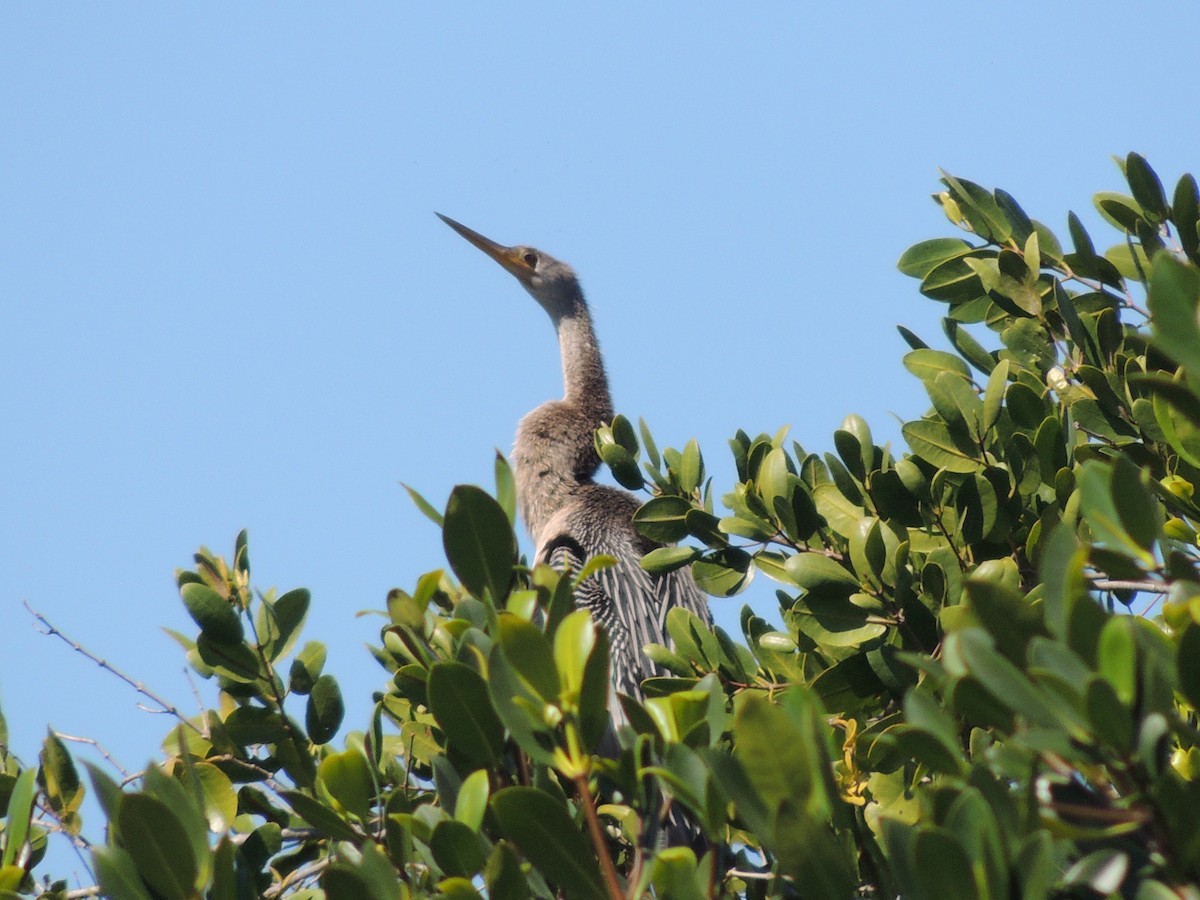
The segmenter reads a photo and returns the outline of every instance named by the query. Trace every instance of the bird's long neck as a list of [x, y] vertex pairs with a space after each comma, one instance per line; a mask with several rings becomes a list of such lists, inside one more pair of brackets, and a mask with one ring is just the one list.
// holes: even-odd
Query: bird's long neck
[[582, 302], [568, 314], [556, 319], [564, 377], [564, 399], [543, 404], [524, 417], [519, 425], [514, 454], [514, 466], [522, 514], [531, 533], [539, 545], [553, 536], [542, 533], [546, 525], [566, 505], [579, 486], [590, 483], [600, 463], [593, 437], [596, 428], [612, 420], [613, 409], [603, 362], [588, 311]]
[[582, 305], [576, 312], [559, 320], [556, 324], [560, 347], [565, 392], [563, 401], [576, 407], [599, 422], [607, 423], [613, 416], [612, 403], [606, 374], [589, 312]]

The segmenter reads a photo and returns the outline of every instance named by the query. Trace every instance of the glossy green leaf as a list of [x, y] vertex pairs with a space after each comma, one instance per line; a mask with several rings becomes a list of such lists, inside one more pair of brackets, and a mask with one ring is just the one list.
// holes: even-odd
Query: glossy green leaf
[[551, 645], [544, 634], [531, 624], [511, 615], [503, 614], [499, 620], [499, 642], [509, 663], [541, 698], [549, 702], [557, 701], [560, 689], [560, 682]]
[[200, 792], [200, 798], [209, 829], [213, 833], [220, 834], [231, 828], [238, 813], [238, 799], [230, 778], [214, 764], [197, 760], [191, 768]]
[[318, 779], [342, 807], [363, 821], [368, 820], [374, 791], [374, 786], [369, 763], [364, 755], [357, 750], [349, 749], [325, 756], [318, 768]]
[[429, 670], [427, 691], [431, 710], [439, 726], [456, 749], [480, 766], [490, 766], [499, 758], [503, 745], [503, 727], [491, 703], [487, 685], [481, 676], [469, 666], [456, 662], [439, 662]]
[[1125, 173], [1134, 198], [1145, 213], [1155, 221], [1160, 222], [1167, 217], [1168, 211], [1165, 193], [1160, 179], [1144, 158], [1139, 154], [1131, 152], [1126, 159]]
[[920, 242], [907, 249], [901, 256], [897, 264], [898, 269], [904, 274], [917, 279], [923, 279], [937, 267], [947, 261], [961, 256], [973, 250], [972, 246], [964, 240], [953, 238], [937, 238]]
[[517, 546], [511, 523], [501, 505], [481, 489], [472, 485], [458, 485], [451, 493], [446, 509], [443, 542], [447, 558], [455, 574], [473, 595], [482, 598], [487, 594], [497, 602], [506, 595], [513, 576], [513, 567], [517, 554]]
[[122, 848], [113, 846], [94, 846], [91, 851], [91, 855], [98, 882], [104, 896], [124, 900], [152, 900], [151, 895], [138, 873], [138, 868], [132, 855]]
[[1171, 217], [1176, 226], [1180, 244], [1186, 254], [1192, 262], [1200, 264], [1200, 213], [1200, 191], [1195, 178], [1190, 174], [1185, 174], [1178, 181], [1172, 199]]
[[547, 793], [528, 787], [510, 787], [498, 791], [492, 799], [491, 804], [503, 833], [546, 878], [564, 890], [568, 897], [584, 900], [602, 900], [606, 897], [597, 860], [587, 839], [568, 814], [564, 806]]
[[476, 832], [481, 827], [490, 791], [488, 773], [486, 769], [478, 769], [464, 779], [455, 799], [454, 818]]
[[127, 795], [121, 800], [115, 825], [119, 842], [132, 859], [139, 875], [158, 895], [169, 900], [185, 900], [193, 896], [194, 886], [198, 873], [197, 862], [191, 843], [183, 826], [173, 811], [163, 802], [145, 794], [136, 793]]
[[980, 629], [968, 628], [950, 635], [948, 639], [947, 655], [952, 665], [961, 665], [963, 669], [976, 677], [984, 688], [1003, 704], [1037, 724], [1057, 727], [1060, 721], [1053, 708], [1029, 678], [995, 649], [989, 636]]
[[328, 743], [336, 734], [344, 718], [345, 705], [337, 682], [332, 675], [324, 674], [316, 680], [308, 697], [306, 708], [306, 728], [310, 738], [316, 744]]
[[269, 660], [275, 661], [290, 652], [301, 632], [310, 604], [311, 596], [307, 589], [301, 588], [289, 591], [277, 599], [270, 607], [271, 613], [267, 614], [268, 627], [267, 636], [260, 632], [259, 637], [267, 648]]
[[1200, 273], [1195, 266], [1180, 262], [1169, 254], [1159, 254], [1154, 258], [1147, 302], [1153, 315], [1152, 326], [1155, 340], [1160, 348], [1184, 366], [1195, 383], [1200, 384], [1200, 325], [1197, 320], [1197, 308], [1200, 303]]
[[38, 770], [28, 767], [18, 775], [9, 795], [2, 862], [4, 866], [12, 865], [25, 844], [28, 833], [35, 795], [35, 781]]
[[363, 837], [358, 831], [329, 806], [303, 793], [293, 790], [281, 791], [282, 798], [290, 805], [297, 815], [313, 828], [337, 840], [357, 842]]
[[439, 528], [442, 528], [444, 524], [444, 518], [442, 514], [419, 493], [414, 489], [406, 484], [402, 484], [405, 490], [416, 507]]
[[902, 427], [902, 433], [914, 454], [937, 468], [943, 468], [950, 472], [967, 473], [978, 471], [983, 468], [983, 463], [972, 454], [965, 453], [953, 438], [947, 426], [941, 422], [929, 419], [923, 419], [905, 423]]
[[640, 562], [641, 567], [652, 574], [664, 574], [680, 568], [692, 562], [700, 557], [701, 551], [691, 547], [683, 546], [669, 546], [654, 549], [645, 555]]
[[966, 363], [960, 358], [947, 352], [929, 349], [911, 351], [903, 357], [903, 365], [914, 375], [924, 381], [931, 381], [944, 371], [970, 381], [970, 373]]
[[243, 637], [243, 626], [238, 612], [231, 603], [205, 584], [195, 582], [182, 585], [180, 592], [189, 614], [205, 636], [222, 643], [239, 643]]
[[442, 820], [435, 826], [430, 843], [430, 849], [437, 864], [448, 875], [466, 878], [471, 878], [481, 870], [486, 859], [485, 852], [478, 833], [467, 825], [457, 820]]
[[783, 566], [791, 581], [805, 590], [840, 591], [847, 595], [860, 590], [861, 582], [856, 576], [834, 560], [818, 552], [802, 552], [789, 557]]
[[489, 900], [526, 900], [530, 896], [528, 883], [521, 869], [520, 860], [509, 842], [502, 840], [496, 843], [484, 869], [484, 878]]
[[633, 518], [634, 523], [640, 533], [652, 540], [662, 543], [673, 543], [684, 539], [688, 533], [685, 519], [692, 506], [688, 499], [670, 494], [653, 498], [636, 511]]
[[497, 450], [494, 463], [494, 476], [496, 487], [496, 500], [508, 517], [510, 524], [515, 525], [517, 510], [517, 499], [515, 481], [513, 470], [504, 455]]

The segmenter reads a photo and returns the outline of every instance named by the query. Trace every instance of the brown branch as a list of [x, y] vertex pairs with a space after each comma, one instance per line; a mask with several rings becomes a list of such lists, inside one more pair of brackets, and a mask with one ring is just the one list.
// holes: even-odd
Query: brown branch
[[74, 650], [93, 662], [102, 669], [113, 675], [159, 706], [160, 710], [147, 710], [152, 712], [169, 714], [198, 734], [202, 734], [201, 730], [189, 720], [175, 707], [148, 689], [144, 684], [133, 679], [67, 636], [49, 622], [45, 616], [31, 607], [27, 602], [23, 605], [41, 627], [41, 633], [59, 638]]
[[586, 819], [590, 836], [602, 868], [611, 900], [625, 900], [618, 875], [606, 842], [594, 803], [588, 785], [586, 775], [578, 774], [573, 779]]

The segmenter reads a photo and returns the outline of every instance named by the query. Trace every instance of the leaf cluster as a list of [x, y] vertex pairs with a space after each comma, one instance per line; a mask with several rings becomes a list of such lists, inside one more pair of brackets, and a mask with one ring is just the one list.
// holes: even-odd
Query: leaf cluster
[[[648, 493], [634, 523], [656, 547], [641, 562], [652, 573], [686, 566], [713, 597], [734, 597], [759, 575], [776, 584], [775, 622], [744, 606], [736, 637], [677, 608], [666, 617], [667, 642], [644, 650], [668, 674], [645, 681], [642, 697], [610, 696], [608, 638], [573, 600], [579, 584], [613, 561], [596, 557], [579, 573], [531, 564], [519, 554], [512, 472], [497, 456], [495, 493], [460, 485], [441, 510], [409, 491], [442, 532], [447, 565], [388, 595], [374, 656], [387, 674], [363, 730], [343, 733], [344, 705], [321, 642], [300, 643], [310, 595], [253, 591], [244, 532], [229, 562], [203, 549], [177, 582], [196, 635], [174, 634], [194, 671], [216, 686], [215, 707], [175, 724], [159, 761], [121, 783], [97, 766], [86, 767], [107, 826], [89, 854], [100, 891], [112, 897], [640, 897], [1200, 897], [1200, 525], [1200, 230], [1196, 180], [1185, 175], [1170, 194], [1140, 155], [1119, 160], [1130, 192], [1097, 194], [1096, 209], [1117, 235], [1102, 253], [1074, 213], [1067, 218], [1070, 249], [1007, 194], [947, 174], [935, 199], [964, 236], [919, 242], [898, 261], [928, 299], [945, 305], [943, 350], [903, 328], [905, 369], [923, 383], [930, 406], [902, 428], [906, 451], [878, 445], [864, 419], [848, 415], [826, 452], [809, 452], [782, 432], [731, 439], [737, 481], [716, 498], [697, 442], [660, 451], [647, 427], [619, 416], [596, 434], [597, 452], [623, 486]], [[84, 784], [61, 737], [48, 735], [36, 767], [0, 755], [0, 896], [66, 897], [65, 883], [34, 879], [51, 831], [81, 839]]]

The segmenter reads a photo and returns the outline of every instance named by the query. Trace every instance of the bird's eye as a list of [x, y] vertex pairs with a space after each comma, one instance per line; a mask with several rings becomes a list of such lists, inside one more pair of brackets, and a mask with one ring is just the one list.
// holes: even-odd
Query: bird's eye
[[523, 257], [524, 262], [531, 268], [536, 268], [538, 261], [538, 257], [536, 253], [530, 252], [526, 252]]

